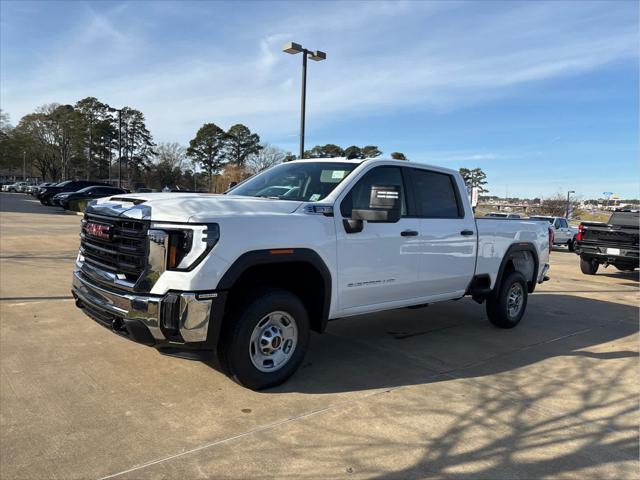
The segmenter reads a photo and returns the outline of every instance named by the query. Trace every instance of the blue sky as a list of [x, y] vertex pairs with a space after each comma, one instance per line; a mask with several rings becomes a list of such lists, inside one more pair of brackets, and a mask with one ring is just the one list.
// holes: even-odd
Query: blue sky
[[156, 141], [188, 142], [203, 123], [214, 122], [224, 128], [238, 122], [246, 124], [267, 142], [296, 152], [299, 120], [300, 59], [280, 52], [286, 40], [328, 52], [327, 62], [309, 62], [307, 144], [378, 144], [384, 152], [403, 151], [411, 160], [455, 168], [480, 166], [487, 172], [491, 195], [549, 196], [572, 189], [584, 198], [598, 197], [607, 190], [628, 197], [640, 197], [638, 121], [638, 61], [639, 25], [637, 1], [445, 2], [192, 2], [55, 2], [1, 1], [0, 6], [0, 103], [13, 122], [40, 105], [53, 102], [71, 103], [90, 94], [114, 106], [128, 105], [143, 111]]

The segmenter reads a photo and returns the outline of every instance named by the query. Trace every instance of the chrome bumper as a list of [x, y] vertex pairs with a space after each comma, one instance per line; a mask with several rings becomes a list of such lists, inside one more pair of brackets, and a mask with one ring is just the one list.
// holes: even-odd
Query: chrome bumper
[[[162, 296], [141, 295], [111, 291], [91, 282], [77, 269], [73, 275], [72, 292], [80, 308], [86, 308], [87, 315], [104, 325], [116, 330], [120, 322], [124, 322], [122, 333], [134, 321], [143, 325], [153, 337], [153, 341], [140, 343], [154, 343], [173, 342], [182, 343], [205, 342], [207, 338], [213, 303], [218, 293], [206, 293], [184, 292], [172, 293]], [[172, 331], [180, 332], [179, 339], [166, 333]], [[132, 339], [138, 341], [132, 333]]]

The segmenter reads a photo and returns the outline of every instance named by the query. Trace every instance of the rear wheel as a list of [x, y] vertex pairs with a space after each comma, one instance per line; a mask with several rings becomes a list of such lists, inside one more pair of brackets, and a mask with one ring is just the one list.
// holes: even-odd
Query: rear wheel
[[573, 239], [569, 241], [567, 245], [568, 245], [568, 249], [570, 252], [574, 252], [576, 249], [576, 241], [577, 240]]
[[595, 275], [599, 267], [598, 262], [593, 259], [586, 257], [580, 257], [580, 266], [582, 273], [589, 275]]
[[486, 309], [489, 320], [496, 326], [502, 328], [513, 328], [519, 323], [525, 312], [528, 298], [528, 289], [526, 279], [520, 272], [511, 271], [504, 279], [499, 286], [495, 296], [493, 296], [487, 300]]
[[227, 321], [231, 322], [223, 335], [221, 350], [221, 362], [228, 375], [241, 385], [254, 390], [259, 390], [277, 385], [285, 381], [296, 371], [303, 359], [307, 349], [309, 340], [309, 319], [304, 305], [299, 298], [286, 290], [269, 289], [261, 291], [239, 307]]
[[626, 272], [633, 271], [634, 271], [636, 267], [631, 265], [613, 265], [620, 271]]

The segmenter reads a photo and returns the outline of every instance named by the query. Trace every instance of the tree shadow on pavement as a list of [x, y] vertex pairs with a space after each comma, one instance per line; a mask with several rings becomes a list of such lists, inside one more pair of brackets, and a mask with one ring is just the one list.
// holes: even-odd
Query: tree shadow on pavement
[[[331, 325], [325, 342], [314, 336], [309, 361], [288, 383], [269, 392], [331, 393], [383, 389], [359, 408], [353, 407], [351, 414], [364, 428], [355, 432], [333, 421], [308, 428], [323, 428], [322, 438], [331, 438], [331, 445], [298, 442], [285, 436], [279, 436], [273, 448], [294, 458], [306, 457], [308, 464], [321, 466], [339, 452], [341, 462], [358, 477], [398, 479], [417, 478], [532, 478], [566, 476], [574, 478], [635, 478], [638, 472], [638, 341], [628, 337], [638, 332], [638, 307], [564, 295], [538, 294], [530, 297], [529, 310], [521, 325], [512, 330], [495, 330], [471, 302], [455, 302], [440, 310], [430, 308], [410, 319], [389, 312], [341, 321], [354, 323], [340, 330]], [[401, 337], [376, 333], [412, 329], [419, 335]], [[317, 478], [315, 474], [296, 473], [295, 478]], [[412, 385], [394, 397], [394, 388]], [[429, 321], [437, 325], [429, 332]]]

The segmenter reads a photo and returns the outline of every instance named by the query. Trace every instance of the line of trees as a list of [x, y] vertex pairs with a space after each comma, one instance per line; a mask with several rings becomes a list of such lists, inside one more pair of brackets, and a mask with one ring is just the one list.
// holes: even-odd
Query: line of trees
[[128, 107], [117, 110], [93, 97], [87, 97], [71, 105], [50, 104], [38, 107], [35, 112], [23, 116], [15, 127], [11, 126], [6, 115], [2, 115], [2, 135], [0, 139], [0, 160], [2, 168], [20, 168], [24, 159], [28, 159], [31, 171], [45, 180], [58, 180], [72, 178], [112, 178], [116, 173], [111, 170], [114, 164], [114, 152], [121, 146], [120, 156], [125, 167], [124, 176], [130, 182], [140, 178], [145, 167], [155, 154], [152, 136], [146, 126], [144, 114], [138, 110]]
[[[304, 158], [321, 158], [344, 157], [351, 159], [375, 158], [379, 156], [383, 153], [377, 146], [371, 145], [360, 147], [354, 145], [344, 148], [334, 144], [328, 144], [324, 145], [318, 145], [304, 152]], [[402, 152], [393, 152], [389, 155], [394, 159], [401, 160], [407, 160], [407, 158]]]
[[[194, 190], [225, 191], [231, 182], [236, 182], [276, 164], [295, 159], [291, 153], [274, 146], [261, 142], [259, 135], [242, 124], [233, 125], [226, 131], [214, 123], [204, 123], [186, 147], [176, 143], [155, 143], [142, 112], [130, 107], [116, 109], [94, 97], [86, 97], [72, 105], [50, 104], [39, 107], [34, 112], [23, 116], [15, 127], [11, 125], [8, 116], [0, 110], [0, 169], [21, 171], [24, 163], [28, 165], [28, 173], [48, 181], [82, 178], [115, 182], [121, 177], [124, 186], [132, 189], [142, 186], [159, 189], [166, 187]], [[336, 157], [359, 158], [376, 158], [383, 152], [375, 145], [341, 147], [334, 144], [316, 145], [305, 153], [303, 158], [325, 158]], [[392, 152], [393, 159], [408, 160], [402, 152]]]

